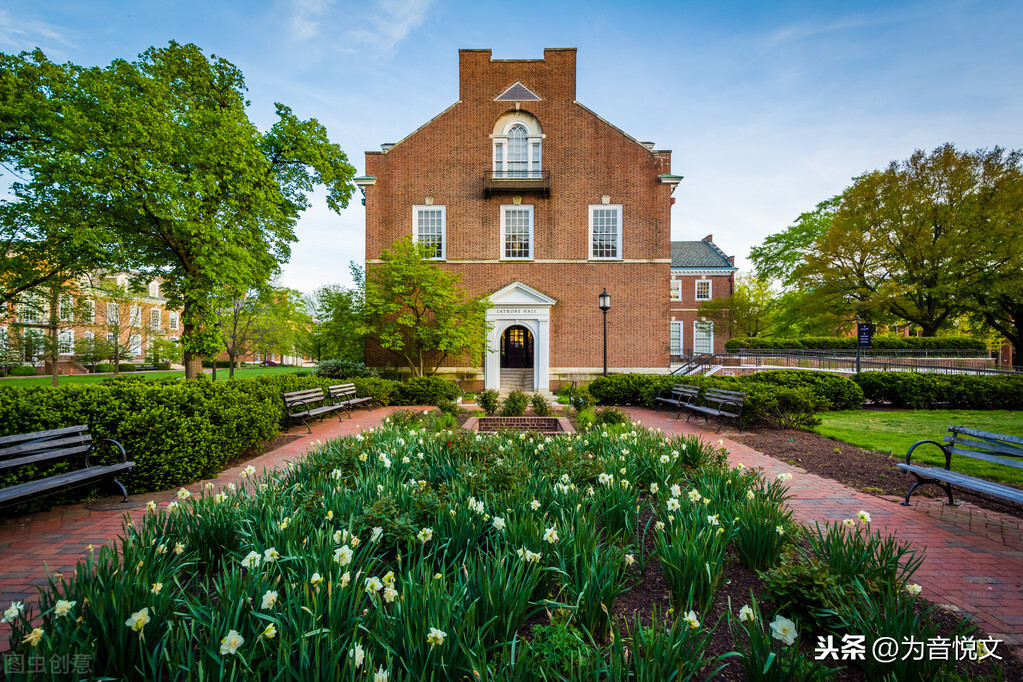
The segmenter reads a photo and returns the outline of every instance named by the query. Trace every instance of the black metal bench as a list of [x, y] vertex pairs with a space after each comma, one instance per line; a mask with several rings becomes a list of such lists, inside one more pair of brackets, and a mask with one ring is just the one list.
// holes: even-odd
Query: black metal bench
[[299, 391], [283, 392], [282, 396], [288, 421], [286, 430], [290, 430], [291, 425], [296, 421], [301, 421], [306, 427], [311, 435], [311, 429], [308, 423], [308, 419], [321, 417], [330, 414], [337, 413], [340, 422], [340, 411], [345, 410], [343, 406], [333, 403], [323, 388], [317, 388]]
[[[1014, 503], [1023, 503], [1023, 490], [981, 479], [951, 470], [952, 455], [968, 457], [1019, 469], [1023, 468], [1023, 438], [1014, 436], [969, 429], [958, 426], [949, 426], [947, 430], [951, 434], [944, 437], [944, 443], [928, 440], [917, 441], [906, 454], [906, 462], [897, 465], [900, 469], [915, 476], [917, 480], [908, 491], [903, 505], [908, 507], [911, 494], [919, 485], [934, 484], [944, 489], [949, 499], [948, 505], [955, 505], [952, 493], [952, 486]], [[911, 464], [911, 455], [917, 447], [927, 444], [940, 448], [945, 457], [946, 465], [944, 469]]]
[[674, 386], [662, 390], [655, 398], [655, 411], [658, 411], [662, 405], [671, 405], [677, 410], [676, 419], [680, 416], [682, 412], [698, 400], [700, 392], [699, 388], [695, 386], [682, 384], [675, 384]]
[[[742, 417], [743, 408], [747, 393], [711, 388], [707, 388], [700, 394], [699, 401], [695, 401], [685, 406], [689, 413], [686, 418], [687, 423], [692, 416], [701, 414], [705, 417], [705, 421], [709, 421], [710, 416], [735, 419], [741, 434], [743, 430]], [[719, 424], [717, 431], [719, 433], [723, 424]]]
[[347, 413], [350, 419], [350, 408], [365, 407], [370, 410], [374, 399], [371, 397], [358, 397], [356, 388], [354, 383], [347, 383], [349, 384], [334, 385], [328, 387], [329, 396], [332, 401]]
[[[83, 456], [83, 468], [17, 484], [0, 489], [0, 507], [31, 497], [85, 485], [93, 481], [112, 477], [133, 467], [135, 462], [127, 460], [126, 452], [120, 443], [111, 439], [92, 440], [87, 424], [71, 427], [0, 437], [0, 472], [6, 473], [17, 467], [43, 464], [59, 458]], [[123, 462], [111, 465], [100, 465], [90, 464], [90, 454], [94, 451], [96, 443], [113, 443], [120, 451]], [[126, 488], [114, 477], [113, 482], [121, 489], [124, 502], [128, 502]]]

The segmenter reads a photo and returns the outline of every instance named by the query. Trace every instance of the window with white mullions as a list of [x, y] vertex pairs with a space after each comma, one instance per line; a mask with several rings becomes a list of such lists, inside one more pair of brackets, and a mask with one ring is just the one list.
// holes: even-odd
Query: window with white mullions
[[533, 205], [521, 205], [519, 206], [502, 206], [501, 224], [502, 232], [502, 259], [532, 259], [533, 227]]
[[523, 125], [515, 125], [510, 130], [508, 136], [506, 169], [508, 177], [528, 177], [529, 165], [529, 152], [528, 133]]
[[694, 352], [698, 354], [708, 354], [713, 353], [713, 322], [703, 321], [699, 321], [693, 323], [694, 347]]
[[683, 353], [682, 343], [683, 321], [670, 321], [670, 355], [675, 356], [681, 356]]
[[64, 356], [69, 356], [73, 354], [74, 350], [74, 332], [70, 328], [65, 330], [60, 330], [58, 337], [58, 354]]
[[595, 205], [590, 207], [590, 258], [595, 259], [621, 259], [621, 205]]
[[543, 135], [538, 121], [532, 116], [524, 112], [511, 112], [498, 119], [493, 132], [493, 169], [495, 178], [542, 178], [542, 145]]
[[682, 296], [682, 280], [671, 280], [670, 299], [676, 301], [681, 300]]
[[445, 256], [446, 206], [414, 206], [414, 236], [416, 243], [428, 247], [426, 257], [430, 259], [443, 260]]
[[712, 293], [711, 280], [697, 280], [696, 285], [695, 296], [696, 300], [710, 300], [712, 297]]

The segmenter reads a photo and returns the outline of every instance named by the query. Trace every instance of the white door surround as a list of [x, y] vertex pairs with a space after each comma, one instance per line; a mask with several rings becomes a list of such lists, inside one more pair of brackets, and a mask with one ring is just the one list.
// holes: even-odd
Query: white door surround
[[488, 349], [486, 353], [484, 366], [485, 376], [485, 389], [500, 389], [500, 344], [502, 333], [511, 326], [520, 325], [528, 329], [533, 336], [534, 344], [534, 392], [549, 392], [550, 348], [549, 338], [550, 308], [556, 304], [555, 300], [519, 282], [514, 282], [488, 296], [492, 305], [487, 312], [487, 320], [491, 327], [488, 337]]

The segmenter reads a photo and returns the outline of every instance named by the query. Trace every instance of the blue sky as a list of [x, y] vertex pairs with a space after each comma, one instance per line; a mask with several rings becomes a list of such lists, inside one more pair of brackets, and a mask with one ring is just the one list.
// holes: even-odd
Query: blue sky
[[[492, 48], [495, 58], [539, 58], [544, 47], [578, 47], [578, 100], [633, 136], [673, 150], [673, 172], [686, 176], [674, 195], [672, 239], [699, 239], [711, 233], [720, 247], [746, 267], [749, 249], [820, 201], [842, 191], [856, 175], [948, 141], [966, 149], [1023, 146], [1023, 3], [977, 0], [913, 2], [507, 2], [436, 0], [280, 0], [272, 2], [0, 1], [0, 51], [15, 52], [40, 46], [52, 60], [103, 65], [118, 57], [132, 59], [149, 46], [189, 41], [238, 65], [245, 75], [252, 104], [250, 116], [262, 129], [272, 124], [275, 100], [323, 123], [361, 174], [365, 151], [402, 138], [457, 100], [457, 49]], [[348, 283], [348, 260], [363, 260], [363, 211], [357, 196], [339, 217], [319, 202], [300, 219], [291, 262], [285, 267], [281, 283], [307, 292], [327, 282]]]

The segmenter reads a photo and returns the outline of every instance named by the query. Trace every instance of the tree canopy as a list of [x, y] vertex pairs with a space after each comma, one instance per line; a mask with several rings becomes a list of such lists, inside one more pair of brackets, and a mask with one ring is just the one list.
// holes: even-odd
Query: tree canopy
[[[3, 80], [19, 93], [2, 93], [5, 155], [26, 179], [15, 186], [17, 201], [9, 205], [11, 225], [39, 225], [39, 216], [47, 216], [46, 225], [86, 226], [102, 244], [114, 245], [103, 254], [145, 280], [161, 275], [169, 305], [182, 307], [182, 342], [187, 377], [199, 376], [201, 358], [217, 347], [217, 303], [230, 292], [247, 291], [253, 282], [267, 282], [289, 257], [296, 219], [310, 205], [306, 194], [319, 185], [326, 188], [326, 203], [335, 213], [345, 207], [353, 191], [354, 168], [316, 119], [302, 120], [283, 104], [276, 104], [277, 121], [267, 132], [260, 132], [248, 118], [244, 79], [239, 69], [220, 57], [207, 58], [197, 46], [172, 42], [165, 48], [149, 48], [137, 61], [116, 60], [105, 69], [51, 64], [40, 52], [5, 58], [10, 72]], [[40, 132], [25, 139], [7, 132], [31, 129], [38, 118]]]
[[415, 376], [432, 376], [447, 357], [467, 357], [474, 361], [486, 351], [488, 325], [485, 311], [491, 306], [487, 297], [471, 298], [458, 284], [461, 275], [448, 272], [425, 259], [424, 249], [407, 237], [396, 242], [381, 254], [382, 263], [373, 265], [367, 271], [365, 285], [365, 333], [375, 338], [381, 347], [395, 354]]

